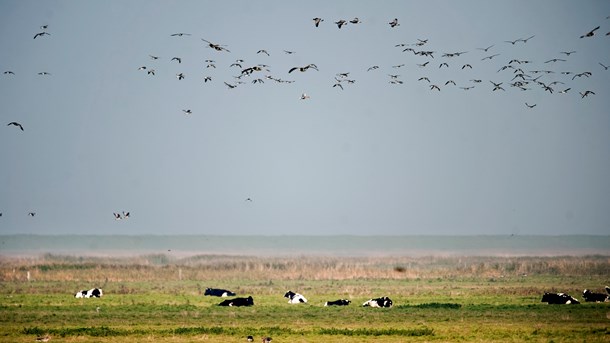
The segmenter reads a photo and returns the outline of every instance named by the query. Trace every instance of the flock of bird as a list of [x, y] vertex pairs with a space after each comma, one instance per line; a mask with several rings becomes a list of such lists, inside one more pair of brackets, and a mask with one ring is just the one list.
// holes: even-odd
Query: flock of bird
[[[497, 45], [503, 44], [510, 47], [525, 44], [536, 39], [536, 35], [531, 35], [526, 38], [507, 40], [469, 51], [452, 51], [438, 52], [428, 48], [432, 42], [427, 38], [419, 38], [412, 42], [395, 44], [393, 49], [400, 49], [406, 58], [401, 63], [383, 67], [379, 65], [364, 66], [356, 72], [341, 70], [325, 76], [329, 78], [329, 88], [342, 91], [357, 81], [351, 76], [358, 73], [364, 74], [383, 73], [382, 70], [390, 70], [385, 80], [391, 85], [397, 86], [409, 82], [423, 85], [433, 92], [440, 92], [447, 88], [453, 87], [465, 91], [487, 86], [491, 92], [505, 92], [510, 88], [522, 91], [540, 90], [545, 93], [565, 95], [574, 92], [572, 88], [579, 87], [578, 93], [582, 99], [596, 94], [594, 90], [583, 88], [583, 84], [577, 80], [590, 78], [596, 71], [586, 70], [572, 71], [562, 69], [560, 65], [579, 52], [574, 50], [556, 51], [557, 56], [544, 61], [535, 61], [510, 57], [498, 66], [497, 72], [493, 79], [485, 79], [474, 74], [478, 63], [490, 63], [501, 59], [504, 53], [497, 51]], [[242, 57], [225, 62], [233, 75], [231, 79], [222, 80], [222, 84], [231, 90], [246, 84], [262, 84], [268, 81], [284, 84], [296, 83], [297, 74], [314, 72], [322, 74], [321, 69], [314, 63], [293, 66], [277, 77], [272, 73], [270, 65], [265, 63], [247, 64]], [[185, 58], [178, 56], [162, 57], [150, 53], [147, 63], [133, 68], [151, 77], [158, 77], [156, 70], [164, 59], [181, 67]], [[222, 59], [226, 59], [232, 52], [227, 45], [201, 38], [196, 41], [210, 49]], [[220, 64], [213, 58], [206, 58], [204, 67], [205, 73], [201, 78], [202, 84], [213, 84], [215, 77], [212, 72]], [[344, 30], [353, 25], [366, 25], [360, 18], [356, 17], [350, 20], [340, 19], [333, 22], [339, 30]], [[46, 23], [33, 36], [33, 40], [53, 39]], [[411, 68], [422, 75], [406, 81], [397, 71], [402, 68]], [[595, 39], [602, 25], [598, 25], [574, 39]], [[457, 82], [451, 77], [451, 73], [468, 73], [473, 76], [466, 82]], [[445, 79], [434, 79], [425, 72], [435, 67], [437, 75], [440, 70], [447, 70]], [[324, 27], [325, 19], [317, 17], [313, 19], [312, 30], [319, 30]], [[168, 35], [173, 38], [188, 39], [192, 33], [179, 32]], [[401, 26], [397, 17], [386, 22], [390, 29], [395, 29]], [[17, 121], [11, 121], [6, 125], [25, 132], [24, 125]], [[258, 49], [255, 54], [264, 58], [272, 57], [267, 49]], [[191, 75], [183, 71], [175, 74], [175, 78], [180, 82]], [[129, 212], [113, 213], [116, 220], [129, 218]], [[12, 70], [4, 70], [4, 77], [18, 77], [19, 75]], [[303, 92], [298, 100], [311, 100], [311, 93]], [[529, 109], [537, 107], [536, 103], [525, 101], [524, 106]], [[194, 110], [182, 107], [181, 111], [186, 115], [192, 115]], [[290, 50], [282, 50], [283, 55], [292, 55], [298, 52]], [[607, 71], [610, 67], [600, 61], [601, 71]], [[51, 76], [51, 72], [43, 71], [37, 74], [43, 76]], [[467, 54], [471, 57], [469, 61], [461, 61], [462, 56]], [[284, 78], [292, 75], [295, 79], [289, 80]], [[604, 35], [610, 39], [610, 31]], [[410, 58], [418, 58], [414, 64]], [[549, 75], [553, 75], [553, 80], [548, 80]], [[35, 213], [30, 211], [29, 215], [33, 217]], [[537, 68], [531, 67], [535, 65], [542, 66]]]
[[[510, 58], [497, 69], [498, 78], [505, 77], [504, 81], [488, 80], [492, 92], [505, 91], [510, 87], [522, 91], [539, 89], [550, 94], [569, 94], [574, 86], [568, 84], [580, 78], [588, 78], [594, 74], [590, 71], [574, 71], [564, 70], [553, 66], [559, 66], [577, 51], [557, 51], [558, 56], [539, 62], [546, 68], [530, 68], [536, 61], [514, 58]], [[266, 81], [273, 81], [279, 83], [294, 83], [295, 79], [289, 80], [272, 75], [270, 64], [262, 63], [246, 66], [243, 57], [230, 62], [229, 69], [236, 68], [232, 79], [222, 81], [229, 90], [248, 83], [248, 79], [253, 84], [262, 84]], [[435, 55], [444, 59], [438, 62], [438, 69], [452, 69], [453, 61], [470, 51], [460, 51], [439, 53], [428, 49], [429, 39], [418, 39], [414, 42], [396, 44], [394, 48], [400, 48], [403, 53], [425, 58], [427, 60], [412, 64], [422, 73], [434, 67]], [[466, 83], [460, 84], [450, 77], [440, 80], [432, 80], [426, 74], [412, 80], [423, 84], [431, 91], [440, 92], [443, 88], [454, 87], [467, 91], [485, 84], [483, 78], [474, 76]], [[344, 90], [346, 86], [356, 83], [356, 79], [350, 77], [351, 72], [339, 71], [332, 76], [330, 84], [333, 88]], [[481, 62], [490, 61], [503, 54], [493, 51], [495, 44], [475, 49], [486, 54], [476, 58]], [[219, 53], [231, 53], [227, 45], [201, 38], [203, 45]], [[321, 71], [315, 63], [290, 67], [285, 75], [292, 76], [294, 72]], [[356, 17], [350, 20], [341, 19], [332, 22], [341, 30], [350, 25], [360, 25], [364, 21]], [[397, 72], [387, 73], [389, 84], [400, 85], [406, 82]], [[526, 44], [537, 36], [531, 35], [526, 38], [519, 38], [500, 42], [514, 46], [520, 44]], [[216, 69], [218, 64], [215, 59], [207, 58], [205, 62], [205, 70]], [[473, 62], [460, 62], [457, 67], [460, 71], [473, 70]], [[577, 92], [583, 99], [597, 93], [589, 89], [582, 89]], [[150, 75], [155, 75], [155, 67], [143, 65], [136, 69], [145, 71]], [[325, 20], [320, 17], [312, 18], [314, 28], [321, 28]], [[581, 35], [580, 38], [592, 38], [601, 26], [597, 27]], [[386, 22], [391, 29], [400, 26], [398, 17]], [[211, 83], [214, 77], [210, 71], [203, 76], [203, 83]], [[383, 68], [378, 65], [366, 67], [366, 72], [377, 72]], [[406, 66], [406, 62], [390, 66], [392, 71], [396, 71]], [[256, 55], [272, 56], [267, 49], [258, 49]], [[187, 37], [193, 34], [181, 32], [169, 35], [173, 37]], [[312, 99], [310, 93], [303, 92], [298, 99], [302, 100]], [[175, 56], [168, 59], [172, 62], [182, 63], [182, 57]], [[175, 75], [178, 80], [183, 80], [187, 77], [184, 71]], [[525, 106], [530, 109], [538, 106], [525, 101]], [[186, 115], [194, 114], [191, 109], [181, 109]], [[155, 55], [149, 55], [152, 61], [157, 61], [162, 58]], [[553, 80], [545, 80], [550, 74], [558, 74], [558, 77], [553, 76]], [[295, 51], [283, 50], [284, 54], [295, 54]], [[599, 62], [604, 71], [610, 67]], [[610, 31], [605, 35], [610, 36]]]

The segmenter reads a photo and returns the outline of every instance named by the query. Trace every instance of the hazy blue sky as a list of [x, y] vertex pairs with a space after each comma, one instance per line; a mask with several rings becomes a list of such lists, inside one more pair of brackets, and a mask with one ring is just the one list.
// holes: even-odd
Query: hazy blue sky
[[[0, 1], [0, 154], [0, 233], [232, 234], [610, 234], [610, 71], [599, 64], [610, 65], [610, 1], [93, 1]], [[269, 68], [238, 79], [242, 69], [229, 66], [240, 58], [244, 68], [266, 63]], [[288, 73], [290, 68], [312, 63], [320, 69]], [[231, 52], [211, 50], [201, 38], [222, 45]], [[356, 18], [362, 22], [338, 28], [334, 21]], [[113, 212], [131, 211], [129, 220], [114, 221]], [[334, 88], [336, 74], [349, 72], [347, 80]], [[593, 37], [578, 38], [600, 25]], [[313, 23], [314, 16], [325, 19], [317, 29]], [[433, 57], [414, 54], [419, 51], [434, 51]], [[388, 23], [396, 17], [400, 25], [392, 29]], [[46, 35], [32, 39], [47, 24]], [[521, 80], [525, 91], [509, 84]], [[19, 121], [25, 130], [6, 124]], [[232, 90], [225, 85], [243, 81]], [[496, 92], [491, 81], [503, 84]], [[151, 76], [140, 66], [156, 70]], [[442, 54], [466, 52], [450, 58]], [[293, 82], [279, 83], [265, 76]], [[587, 89], [596, 93], [583, 98]], [[301, 101], [302, 92], [311, 97]]]

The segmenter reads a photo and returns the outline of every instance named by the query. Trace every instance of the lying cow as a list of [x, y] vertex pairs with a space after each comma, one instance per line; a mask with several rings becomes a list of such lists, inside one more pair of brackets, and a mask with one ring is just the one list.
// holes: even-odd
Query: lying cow
[[603, 302], [610, 301], [610, 287], [606, 286], [606, 294], [602, 293], [596, 293], [589, 291], [591, 290], [585, 289], [583, 292], [583, 297], [586, 302]]
[[371, 299], [369, 300], [364, 303], [363, 304], [364, 307], [370, 306], [371, 307], [384, 307], [389, 308], [393, 306], [393, 304], [392, 300], [387, 297], [379, 297], [381, 298], [377, 298]]
[[302, 295], [298, 293], [295, 293], [291, 291], [289, 291], [285, 293], [284, 297], [289, 299], [288, 302], [288, 303], [292, 304], [303, 303], [307, 303], [307, 299]]
[[346, 306], [350, 304], [351, 302], [350, 300], [346, 299], [338, 299], [340, 300], [331, 301], [327, 301], [324, 306]]
[[82, 290], [78, 291], [75, 295], [75, 298], [90, 298], [94, 297], [98, 298], [102, 297], [103, 293], [101, 288], [92, 288], [94, 289], [86, 290]]
[[564, 293], [551, 293], [545, 292], [542, 298], [541, 302], [545, 302], [549, 304], [580, 304], [580, 302], [576, 299], [569, 295]]
[[218, 306], [229, 306], [233, 307], [246, 306], [252, 306], [254, 305], [253, 298], [250, 296], [246, 298], [237, 298], [224, 300], [224, 301], [218, 304]]
[[223, 297], [234, 296], [237, 294], [236, 293], [226, 290], [223, 289], [207, 288], [204, 293], [204, 296], [212, 296]]

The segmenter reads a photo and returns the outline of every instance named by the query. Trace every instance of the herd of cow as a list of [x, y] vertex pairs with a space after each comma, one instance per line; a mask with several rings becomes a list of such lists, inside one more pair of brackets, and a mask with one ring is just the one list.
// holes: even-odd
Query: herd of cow
[[[541, 301], [550, 304], [581, 304], [577, 299], [565, 293], [553, 293], [545, 292]], [[594, 293], [587, 289], [583, 290], [583, 299], [587, 302], [606, 302], [610, 301], [610, 287], [605, 286], [606, 293]], [[254, 301], [252, 297], [248, 296], [247, 298], [239, 297], [222, 301], [218, 306], [254, 306]], [[393, 306], [392, 300], [387, 297], [380, 297], [371, 299], [363, 303], [363, 307], [383, 307], [388, 308]], [[204, 296], [231, 297], [236, 296], [236, 293], [224, 289], [208, 288], [204, 291]], [[100, 298], [103, 294], [101, 287], [88, 290], [80, 290], [75, 295], [76, 298], [90, 298], [95, 297]], [[289, 291], [284, 294], [290, 304], [307, 303], [307, 299], [301, 294]], [[337, 299], [339, 300], [325, 302], [324, 306], [344, 306], [348, 305], [352, 302], [347, 299]]]

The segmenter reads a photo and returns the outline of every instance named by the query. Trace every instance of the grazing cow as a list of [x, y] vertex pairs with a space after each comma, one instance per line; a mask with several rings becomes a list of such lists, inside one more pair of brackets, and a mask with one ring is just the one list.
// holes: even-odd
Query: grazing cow
[[603, 302], [610, 301], [610, 287], [606, 286], [606, 294], [602, 293], [596, 293], [589, 291], [591, 290], [585, 289], [583, 292], [583, 297], [586, 302]]
[[331, 301], [327, 301], [324, 306], [346, 306], [350, 304], [351, 302], [350, 300], [344, 299], [338, 299], [340, 300]]
[[212, 296], [223, 297], [234, 296], [237, 294], [235, 293], [227, 290], [221, 289], [207, 288], [205, 291], [204, 295], [207, 296]]
[[218, 304], [218, 306], [229, 306], [233, 307], [246, 306], [252, 306], [254, 305], [253, 298], [250, 296], [246, 298], [237, 298], [224, 300], [224, 301]]
[[94, 297], [98, 298], [102, 297], [103, 293], [101, 288], [92, 288], [94, 289], [87, 290], [83, 290], [79, 291], [75, 294], [75, 298], [90, 298]]
[[288, 303], [292, 304], [303, 303], [307, 303], [307, 299], [302, 295], [298, 293], [295, 293], [289, 290], [289, 291], [285, 293], [284, 297], [289, 299], [288, 302]]
[[377, 298], [371, 299], [369, 300], [364, 303], [363, 304], [364, 307], [370, 306], [371, 307], [384, 307], [389, 308], [393, 306], [393, 304], [392, 300], [387, 297], [379, 297], [381, 298]]
[[576, 299], [567, 294], [563, 293], [551, 293], [545, 292], [542, 298], [541, 302], [545, 302], [549, 304], [580, 304], [580, 302]]

